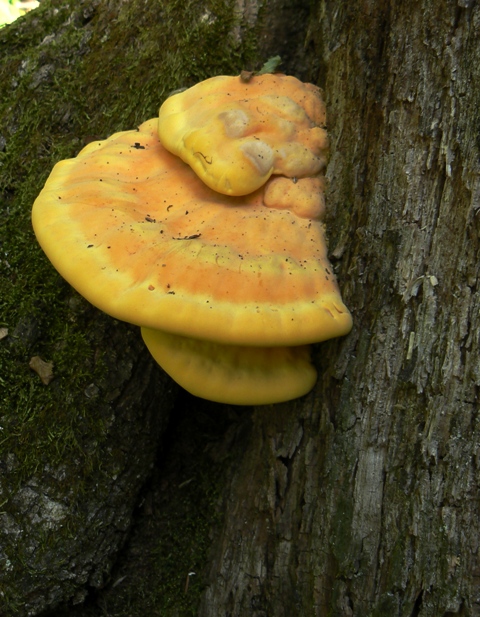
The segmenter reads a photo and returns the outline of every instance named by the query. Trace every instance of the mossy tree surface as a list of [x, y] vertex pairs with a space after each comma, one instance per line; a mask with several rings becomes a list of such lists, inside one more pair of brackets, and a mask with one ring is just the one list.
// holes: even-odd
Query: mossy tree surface
[[[74, 156], [86, 143], [135, 126], [158, 113], [159, 105], [172, 89], [191, 85], [213, 74], [232, 74], [256, 63], [252, 29], [255, 19], [249, 21], [230, 3], [222, 0], [177, 2], [121, 2], [45, 0], [40, 8], [0, 31], [0, 469], [0, 616], [32, 614], [69, 599], [82, 600], [88, 588], [102, 587], [116, 554], [126, 538], [139, 492], [155, 460], [159, 437], [166, 423], [176, 389], [159, 371], [144, 348], [137, 329], [116, 322], [90, 307], [57, 275], [35, 241], [30, 222], [31, 206], [56, 161]], [[53, 363], [54, 380], [45, 386], [28, 365], [34, 355]]]

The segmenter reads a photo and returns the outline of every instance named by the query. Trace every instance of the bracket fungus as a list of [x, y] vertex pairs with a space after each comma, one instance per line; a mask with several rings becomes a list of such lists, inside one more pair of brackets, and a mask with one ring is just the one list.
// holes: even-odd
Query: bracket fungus
[[315, 86], [303, 83], [291, 76], [269, 74], [255, 77], [246, 83], [240, 79], [224, 76], [211, 78], [167, 99], [159, 110], [159, 135], [163, 146], [189, 164], [205, 184], [222, 194], [239, 196], [248, 194], [263, 186], [272, 174], [281, 174], [288, 177], [310, 177], [319, 173], [325, 165], [327, 136], [323, 126], [325, 122], [325, 108]]
[[318, 88], [278, 74], [255, 76], [246, 84], [238, 77], [214, 77], [166, 100], [158, 117], [145, 122], [136, 130], [124, 131], [88, 145], [74, 158], [57, 163], [33, 207], [32, 222], [39, 243], [59, 273], [90, 302], [113, 317], [141, 326], [145, 343], [156, 360], [181, 385], [195, 395], [215, 401], [236, 404], [266, 404], [292, 399], [307, 393], [315, 384], [316, 372], [309, 359], [309, 344], [349, 333], [352, 323], [350, 313], [343, 303], [328, 259], [323, 224], [323, 171], [326, 159], [325, 109]]

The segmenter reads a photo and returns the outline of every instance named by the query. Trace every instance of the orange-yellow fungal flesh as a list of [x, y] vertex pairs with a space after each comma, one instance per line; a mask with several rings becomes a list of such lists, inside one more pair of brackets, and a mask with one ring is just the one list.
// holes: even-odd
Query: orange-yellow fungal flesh
[[302, 178], [294, 182], [292, 179], [281, 176], [277, 176], [270, 179], [265, 186], [264, 195], [264, 204], [270, 208], [287, 209], [299, 217], [304, 218], [319, 219], [323, 218], [325, 210], [324, 187], [324, 177]]
[[[293, 346], [311, 343], [346, 334], [351, 329], [351, 316], [343, 303], [327, 257], [323, 225], [313, 218], [299, 218], [291, 210], [265, 207], [264, 188], [243, 197], [226, 197], [206, 186], [185, 163], [161, 146], [158, 136], [158, 118], [145, 122], [136, 130], [118, 133], [104, 141], [91, 143], [75, 158], [57, 164], [33, 207], [33, 225], [40, 244], [58, 271], [90, 302], [118, 319], [184, 336], [233, 345], [270, 346]], [[299, 97], [305, 96], [309, 118], [314, 122], [321, 109], [315, 89], [291, 99], [299, 106]], [[279, 96], [284, 96], [278, 83]]]
[[217, 402], [241, 405], [256, 405], [276, 403], [293, 399], [308, 393], [314, 385], [317, 377], [316, 371], [310, 362], [309, 346], [293, 347], [245, 347], [219, 344], [180, 336], [147, 328], [142, 328], [142, 336], [150, 352], [155, 359], [172, 378], [191, 394]]
[[255, 76], [246, 83], [238, 77], [219, 76], [208, 79], [183, 92], [173, 95], [164, 102], [159, 111], [159, 136], [164, 147], [190, 165], [202, 181], [214, 190], [226, 195], [241, 196], [257, 191], [273, 174], [297, 178], [317, 175], [324, 168], [326, 160], [327, 136], [325, 129], [325, 108], [318, 88], [310, 84], [304, 84], [294, 77], [277, 74]]

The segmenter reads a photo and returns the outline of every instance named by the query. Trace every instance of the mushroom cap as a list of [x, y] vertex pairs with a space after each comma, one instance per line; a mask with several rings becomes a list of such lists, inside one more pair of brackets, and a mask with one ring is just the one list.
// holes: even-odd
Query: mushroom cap
[[143, 339], [153, 357], [176, 382], [192, 394], [215, 402], [239, 405], [257, 405], [270, 404], [290, 400], [308, 393], [314, 385], [317, 377], [316, 371], [310, 362], [310, 346], [288, 347], [246, 347], [220, 344], [188, 338], [149, 328], [142, 328]]
[[254, 77], [246, 83], [238, 77], [219, 76], [208, 79], [167, 99], [159, 110], [159, 136], [164, 147], [190, 165], [206, 185], [222, 194], [239, 196], [249, 194], [263, 185], [272, 174], [281, 174], [290, 178], [311, 176], [319, 173], [326, 164], [327, 134], [323, 127], [325, 120], [325, 108], [318, 88], [310, 84], [304, 84], [294, 77], [278, 74], [267, 74]]
[[205, 186], [186, 164], [163, 148], [158, 137], [158, 119], [151, 119], [135, 130], [116, 133], [106, 140], [89, 143], [76, 158], [57, 163], [33, 207], [32, 222], [39, 242], [53, 264], [63, 277], [94, 305], [118, 319], [184, 336], [234, 345], [272, 346], [301, 345], [347, 334], [351, 327], [351, 316], [343, 303], [327, 257], [323, 225], [318, 219], [300, 218], [287, 209], [265, 207], [263, 187], [246, 197], [226, 197]]
[[269, 180], [265, 187], [264, 198], [264, 204], [271, 208], [288, 209], [299, 217], [304, 218], [312, 218], [319, 219], [323, 218], [325, 211], [325, 200], [324, 196], [325, 180], [323, 176], [302, 178], [294, 182], [290, 179], [282, 176], [277, 176]]

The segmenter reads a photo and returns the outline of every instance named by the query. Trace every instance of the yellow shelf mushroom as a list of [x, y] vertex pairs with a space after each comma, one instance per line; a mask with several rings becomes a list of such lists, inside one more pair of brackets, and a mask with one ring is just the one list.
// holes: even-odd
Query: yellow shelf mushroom
[[272, 174], [281, 174], [290, 178], [308, 177], [318, 174], [325, 166], [327, 137], [324, 127], [325, 109], [317, 88], [309, 84], [304, 84], [292, 76], [266, 74], [252, 78], [247, 84], [237, 77], [220, 76], [208, 79], [183, 92], [173, 95], [164, 102], [159, 111], [159, 135], [163, 145], [191, 166], [203, 182], [216, 191], [228, 195], [246, 195], [261, 187]]
[[175, 376], [184, 388], [194, 395], [217, 402], [243, 405], [268, 404], [287, 400], [301, 396], [311, 390], [317, 378], [316, 371], [311, 363], [309, 346], [286, 347], [260, 347], [227, 345], [175, 335], [164, 331], [147, 328], [141, 328], [142, 336], [151, 354], [170, 376]]
[[[282, 175], [274, 165], [273, 177], [250, 192], [226, 196], [205, 183], [201, 174], [163, 146], [158, 134], [163, 122], [157, 118], [144, 122], [137, 130], [125, 131], [86, 146], [76, 158], [58, 162], [33, 206], [32, 219], [37, 239], [59, 273], [91, 303], [116, 318], [139, 325], [148, 348], [165, 370], [181, 385], [194, 394], [215, 401], [237, 404], [265, 404], [295, 398], [310, 391], [317, 375], [309, 360], [309, 344], [345, 334], [351, 329], [351, 315], [343, 303], [328, 259], [323, 224], [323, 178], [317, 167], [314, 175]], [[304, 111], [315, 133], [323, 105], [316, 89], [309, 85]], [[304, 126], [306, 119], [298, 112], [303, 127], [299, 133], [317, 161], [325, 160], [325, 137], [319, 143]], [[275, 144], [277, 151], [288, 151], [287, 145]], [[242, 87], [252, 84], [258, 90], [257, 77]], [[299, 106], [303, 95], [298, 94], [294, 105]], [[257, 175], [258, 165], [252, 165], [253, 175]], [[219, 77], [220, 81], [240, 79]]]

